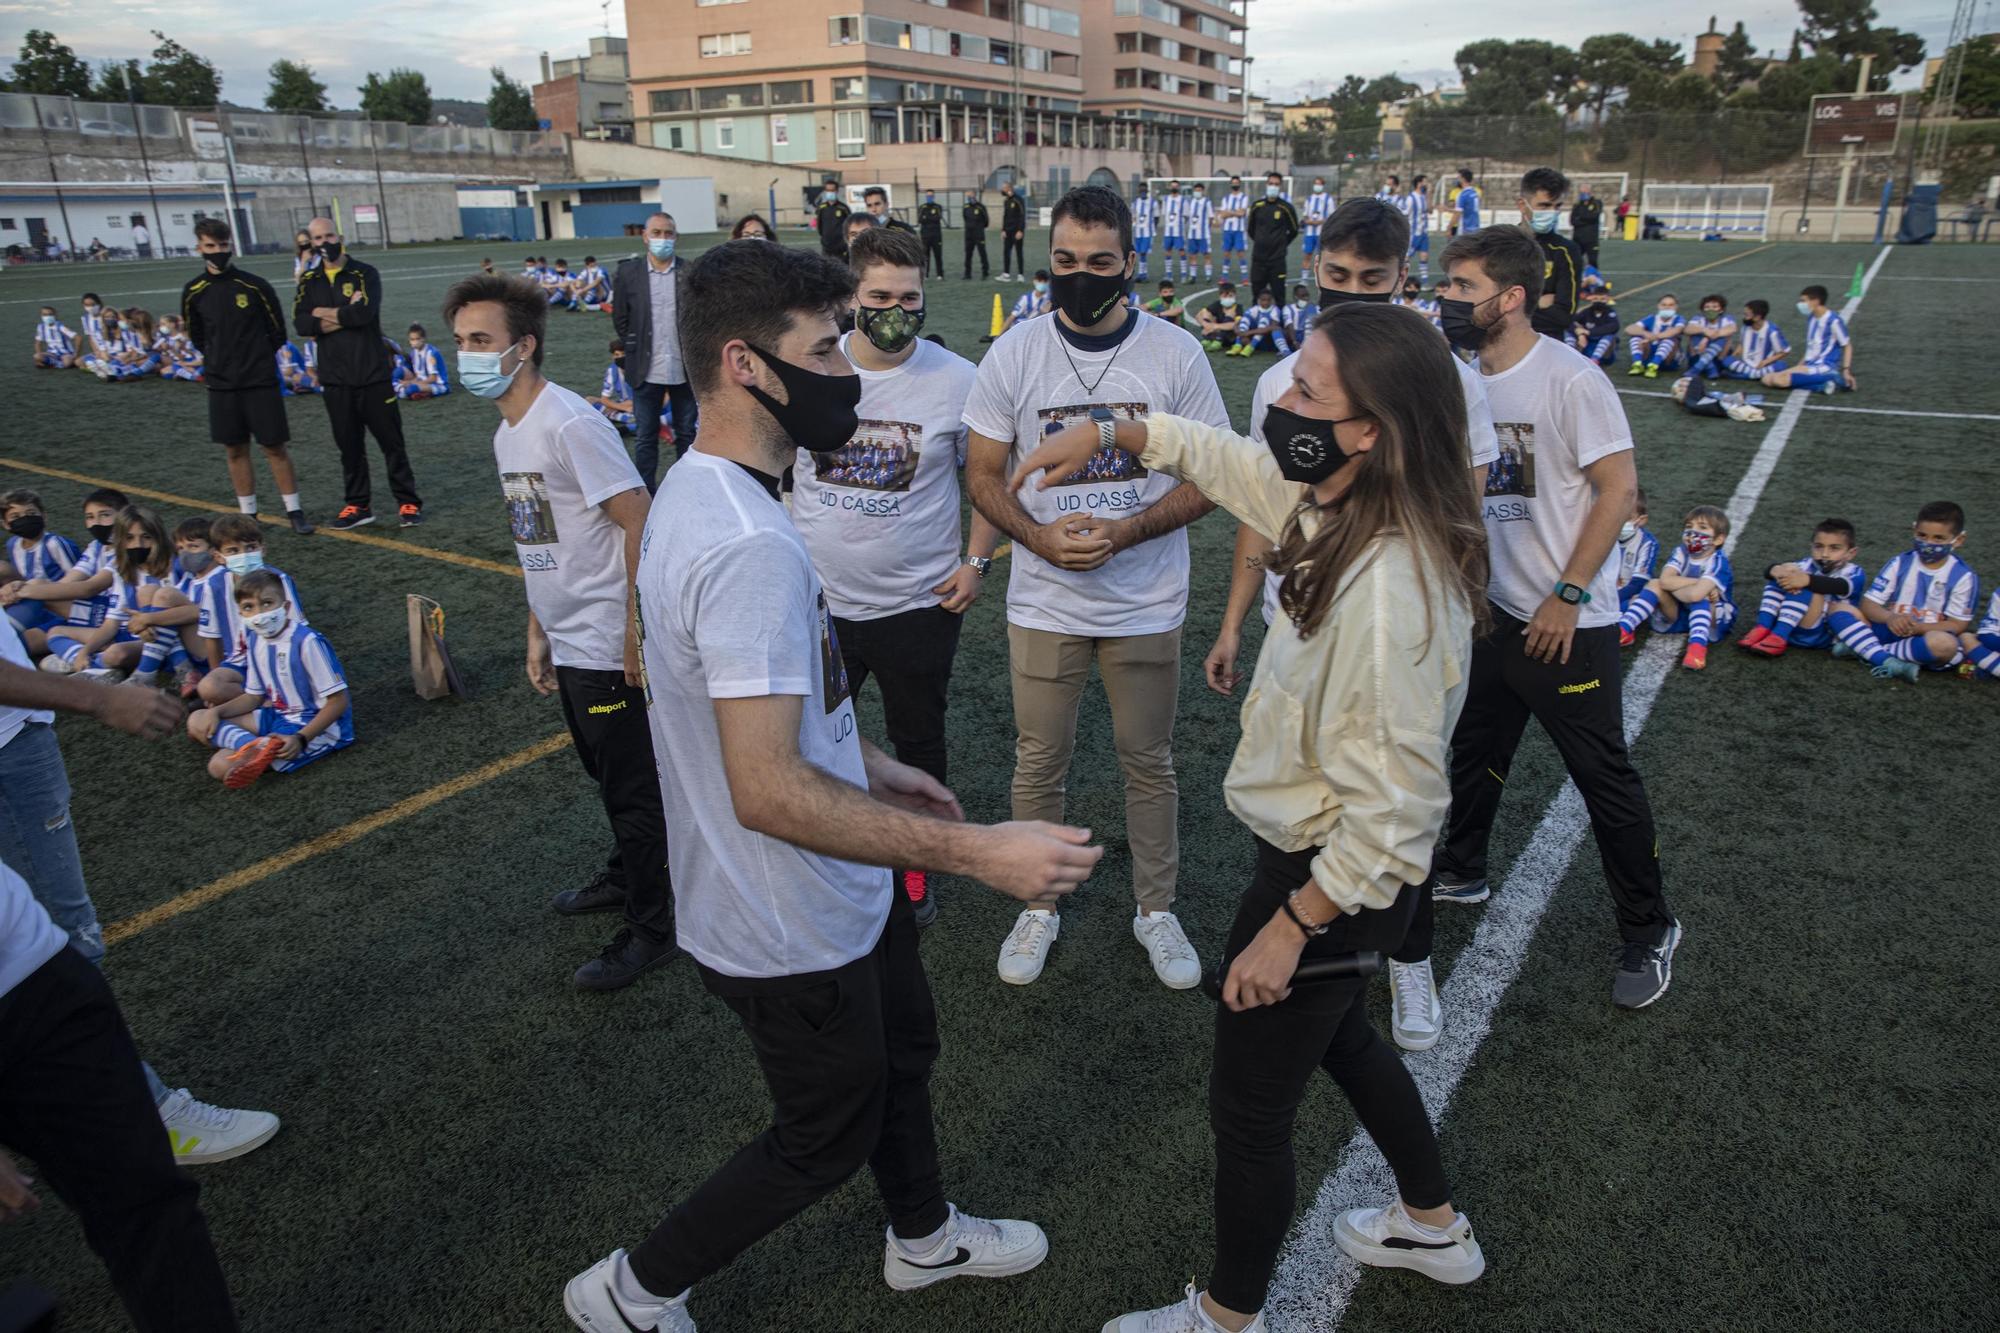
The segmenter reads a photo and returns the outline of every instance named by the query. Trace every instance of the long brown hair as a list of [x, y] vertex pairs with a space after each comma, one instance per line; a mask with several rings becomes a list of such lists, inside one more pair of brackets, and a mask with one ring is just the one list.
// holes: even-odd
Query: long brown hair
[[1469, 475], [1468, 429], [1462, 384], [1445, 341], [1421, 314], [1394, 305], [1350, 302], [1331, 307], [1317, 318], [1308, 336], [1328, 338], [1335, 353], [1336, 372], [1353, 414], [1374, 420], [1380, 433], [1373, 449], [1352, 462], [1353, 480], [1336, 502], [1319, 510], [1319, 525], [1308, 537], [1300, 518], [1317, 506], [1309, 498], [1286, 524], [1273, 567], [1282, 577], [1280, 604], [1303, 638], [1319, 628], [1344, 581], [1362, 569], [1377, 538], [1395, 533], [1412, 546], [1430, 635], [1429, 580], [1436, 576], [1471, 609], [1477, 634], [1487, 626], [1488, 543]]
[[[166, 526], [157, 512], [146, 506], [128, 505], [119, 511], [114, 525], [114, 560], [117, 575], [127, 583], [137, 584], [140, 572], [164, 579], [170, 571], [174, 555], [174, 547]], [[132, 558], [127, 535], [129, 527], [136, 522], [141, 526], [151, 546], [150, 556], [142, 567]]]

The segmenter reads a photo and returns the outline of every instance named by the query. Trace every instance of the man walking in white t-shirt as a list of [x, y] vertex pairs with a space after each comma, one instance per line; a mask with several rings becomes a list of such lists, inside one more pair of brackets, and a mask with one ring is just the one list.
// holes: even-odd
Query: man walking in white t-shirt
[[599, 956], [578, 969], [573, 980], [580, 990], [614, 990], [627, 985], [674, 954], [665, 829], [650, 734], [644, 722], [632, 588], [649, 495], [613, 426], [584, 399], [542, 375], [548, 302], [538, 285], [501, 274], [479, 274], [461, 281], [448, 292], [444, 309], [457, 341], [459, 382], [472, 394], [495, 402], [503, 419], [494, 436], [495, 458], [529, 602], [525, 670], [538, 694], [559, 694], [579, 759], [598, 788], [616, 844], [605, 868], [585, 886], [557, 894], [552, 905], [563, 914], [622, 910], [625, 924]]
[[[1095, 660], [1110, 704], [1116, 750], [1124, 777], [1137, 911], [1132, 926], [1162, 983], [1179, 990], [1199, 984], [1200, 964], [1172, 911], [1178, 868], [1178, 792], [1171, 751], [1189, 567], [1186, 525], [1212, 508], [1194, 487], [1149, 472], [1110, 442], [1113, 422], [1163, 411], [1227, 429], [1228, 416], [1201, 345], [1182, 328], [1127, 307], [1125, 296], [1135, 266], [1130, 213], [1122, 197], [1102, 187], [1082, 187], [1065, 194], [1052, 211], [1051, 264], [1055, 316], [1023, 324], [997, 341], [982, 362], [964, 417], [969, 430], [967, 482], [980, 513], [1015, 541], [1008, 596], [1010, 663], [1018, 737], [1012, 801], [1016, 819], [1061, 819], [1082, 691]], [[1047, 488], [1009, 488], [1011, 468], [1047, 434], [1083, 421], [1097, 421], [1106, 445], [1082, 471]], [[998, 975], [1014, 985], [1038, 979], [1061, 923], [1052, 900], [1025, 908], [1000, 950]]]
[[1563, 342], [1537, 335], [1530, 322], [1545, 270], [1541, 249], [1525, 229], [1496, 226], [1460, 233], [1441, 257], [1449, 279], [1440, 314], [1444, 333], [1461, 350], [1476, 351], [1501, 449], [1486, 486], [1484, 519], [1489, 538], [1494, 629], [1474, 646], [1467, 700], [1452, 740], [1452, 808], [1433, 870], [1433, 883], [1391, 968], [1396, 992], [1429, 985], [1433, 900], [1475, 904], [1488, 898], [1487, 844], [1516, 748], [1531, 715], [1547, 730], [1586, 804], [1617, 915], [1621, 940], [1611, 988], [1615, 1005], [1642, 1008], [1666, 992], [1681, 928], [1665, 901], [1653, 816], [1642, 781], [1630, 761], [1623, 729], [1616, 544], [1637, 492], [1632, 440], [1619, 399], [1594, 362]]
[[[883, 227], [862, 233], [849, 242], [848, 263], [857, 283], [853, 329], [840, 343], [862, 386], [856, 434], [833, 453], [798, 452], [791, 513], [823, 581], [852, 696], [873, 676], [881, 691], [886, 734], [897, 759], [947, 782], [946, 701], [964, 612], [977, 599], [999, 536], [975, 511], [961, 561], [959, 471], [964, 462], [963, 408], [976, 372], [971, 362], [920, 336], [925, 314], [923, 243], [912, 233]], [[898, 872], [921, 926], [931, 923], [937, 909], [923, 868]]]
[[[948, 788], [861, 740], [823, 584], [778, 495], [780, 475], [802, 449], [831, 454], [855, 436], [860, 383], [840, 347], [837, 320], [855, 291], [849, 271], [822, 254], [743, 239], [713, 248], [689, 268], [684, 349], [705, 419], [696, 445], [665, 477], [645, 531], [638, 576], [645, 674], [670, 831], [679, 935], [706, 987], [739, 1017], [774, 1101], [772, 1124], [674, 1207], [633, 1251], [618, 1249], [568, 1283], [564, 1307], [579, 1328], [692, 1333], [691, 1288], [868, 1165], [889, 1214], [882, 1273], [890, 1288], [906, 1292], [960, 1276], [1005, 1277], [1035, 1268], [1047, 1254], [1047, 1237], [1032, 1223], [971, 1218], [945, 1200], [928, 1088], [940, 1040], [911, 905], [879, 863], [889, 854], [983, 880], [1019, 900], [1064, 894], [1085, 879], [1101, 854], [1084, 831], [1044, 824], [968, 825]], [[757, 1326], [796, 1329], [828, 1320], [772, 1310]]]

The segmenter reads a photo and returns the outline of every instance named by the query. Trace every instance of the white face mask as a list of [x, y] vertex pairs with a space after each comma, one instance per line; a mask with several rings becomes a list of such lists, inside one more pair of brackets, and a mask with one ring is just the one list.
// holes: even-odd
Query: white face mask
[[1628, 521], [1621, 526], [1619, 538], [1621, 542], [1630, 541], [1637, 531], [1637, 525], [1633, 522]]
[[1549, 234], [1556, 231], [1560, 216], [1559, 209], [1533, 210], [1531, 216], [1531, 226], [1536, 233]]
[[1323, 183], [1316, 182], [1312, 187], [1312, 192], [1316, 194], [1321, 194], [1325, 192], [1325, 187]]
[[1279, 197], [1281, 190], [1278, 185], [1266, 185], [1265, 194], [1267, 198], [1275, 198]]
[[287, 616], [287, 607], [280, 606], [257, 614], [243, 617], [245, 621], [260, 637], [267, 639], [275, 638], [285, 628]]
[[1802, 300], [1795, 304], [1795, 308], [1799, 315], [1810, 318], [1812, 314], [1811, 306], [1806, 302]]
[[1666, 305], [1662, 305], [1658, 307], [1658, 314], [1664, 320], [1670, 320], [1678, 314], [1677, 307]]

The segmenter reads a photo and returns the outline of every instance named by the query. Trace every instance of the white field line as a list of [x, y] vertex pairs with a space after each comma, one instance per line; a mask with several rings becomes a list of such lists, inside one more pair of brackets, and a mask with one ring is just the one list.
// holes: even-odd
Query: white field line
[[[1813, 412], [1836, 412], [1884, 416], [1976, 421], [2000, 421], [2000, 414], [1943, 412], [1905, 409], [1873, 408], [1812, 403], [1806, 409]], [[1663, 399], [1673, 397], [1667, 391], [1618, 388], [1617, 393], [1627, 396]]]
[[[1433, 1122], [1440, 1121], [1493, 1022], [1502, 997], [1520, 970], [1540, 920], [1590, 826], [1579, 791], [1566, 781], [1507, 874], [1507, 888], [1488, 900], [1472, 943], [1457, 957], [1440, 996], [1448, 1021], [1435, 1048], [1408, 1060]], [[1395, 1183], [1384, 1159], [1364, 1131], [1357, 1130], [1288, 1241], [1267, 1301], [1266, 1315], [1273, 1328], [1290, 1333], [1337, 1328], [1362, 1272], [1336, 1248], [1331, 1230], [1336, 1217], [1349, 1208], [1375, 1205], [1394, 1195]], [[1740, 538], [1812, 394], [1793, 390], [1725, 508], [1732, 520], [1731, 546]], [[1669, 639], [1650, 638], [1623, 679], [1623, 714], [1628, 743], [1636, 742], [1675, 660]], [[1884, 246], [1863, 280], [1863, 296], [1890, 251]], [[1841, 312], [1848, 319], [1861, 302], [1858, 295]]]

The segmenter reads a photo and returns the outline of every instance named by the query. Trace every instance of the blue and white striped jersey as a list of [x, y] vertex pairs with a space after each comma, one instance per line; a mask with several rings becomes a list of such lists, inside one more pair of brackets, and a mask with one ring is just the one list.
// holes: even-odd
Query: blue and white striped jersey
[[425, 342], [421, 347], [409, 348], [403, 355], [407, 366], [416, 377], [427, 382], [433, 381], [448, 383], [445, 365], [436, 346]]
[[1865, 593], [1866, 599], [1892, 612], [1904, 613], [1920, 623], [1929, 624], [1948, 619], [1971, 619], [1979, 597], [1979, 579], [1970, 566], [1953, 554], [1937, 569], [1924, 566], [1915, 550], [1904, 550], [1883, 565]]
[[[107, 543], [93, 540], [78, 556], [69, 575], [71, 579], [84, 580], [102, 573], [115, 573], [115, 554]], [[101, 625], [109, 611], [111, 603], [111, 590], [107, 589], [93, 596], [71, 601], [70, 623], [75, 625], [94, 626]]]
[[93, 343], [102, 335], [102, 306], [95, 309], [85, 307], [80, 322], [82, 336]]
[[1245, 191], [1237, 190], [1225, 194], [1222, 198], [1220, 207], [1223, 212], [1239, 214], [1237, 216], [1225, 217], [1222, 222], [1222, 230], [1224, 234], [1242, 234], [1246, 219], [1243, 215], [1249, 207], [1249, 196]]
[[1050, 312], [1053, 308], [1051, 297], [1045, 293], [1039, 294], [1031, 290], [1018, 296], [1011, 313], [1017, 322], [1022, 322]]
[[78, 563], [79, 550], [70, 540], [55, 533], [45, 531], [41, 537], [32, 542], [18, 537], [8, 537], [6, 544], [7, 557], [22, 580], [42, 579], [52, 581], [60, 580]]
[[1725, 600], [1733, 600], [1733, 569], [1726, 553], [1717, 548], [1698, 558], [1691, 555], [1684, 545], [1676, 545], [1662, 573], [1670, 571], [1690, 579], [1705, 578], [1715, 580]]
[[1638, 321], [1639, 325], [1649, 333], [1657, 334], [1686, 328], [1687, 322], [1677, 311], [1670, 315], [1656, 311], [1655, 313], [1644, 317]]
[[1418, 190], [1394, 198], [1392, 202], [1409, 223], [1412, 238], [1427, 234], [1429, 222], [1426, 195]]
[[1850, 601], [1859, 598], [1868, 584], [1867, 572], [1859, 563], [1850, 561], [1831, 571], [1821, 570], [1809, 553], [1796, 562], [1799, 568], [1812, 575], [1842, 579], [1848, 584], [1846, 590], [1829, 595]]
[[1790, 351], [1790, 345], [1782, 331], [1776, 324], [1768, 320], [1759, 328], [1753, 328], [1746, 325], [1739, 330], [1738, 337], [1742, 359], [1753, 364], [1759, 364], [1775, 354], [1781, 355]]
[[1269, 332], [1274, 346], [1279, 353], [1288, 354], [1291, 348], [1285, 332], [1284, 309], [1274, 305], [1267, 308], [1260, 305], [1253, 305], [1244, 310], [1238, 321], [1238, 332], [1255, 333]]
[[[235, 575], [225, 567], [219, 565], [198, 581], [192, 598], [198, 609], [197, 636], [218, 641], [225, 659], [240, 659], [255, 636], [240, 619], [234, 597]], [[285, 572], [267, 565], [266, 570], [276, 575], [284, 585], [291, 619], [296, 626], [307, 623], [294, 581]]]
[[1649, 580], [1654, 576], [1659, 547], [1658, 538], [1646, 528], [1639, 527], [1629, 541], [1620, 541], [1617, 546], [1619, 561], [1618, 583], [1621, 589], [1631, 583], [1634, 579]]
[[1294, 346], [1299, 346], [1318, 313], [1318, 306], [1310, 301], [1292, 302], [1283, 307], [1283, 324], [1289, 339]]
[[1728, 339], [1737, 332], [1737, 321], [1725, 313], [1713, 321], [1698, 313], [1695, 317], [1686, 321], [1686, 329], [1691, 349], [1699, 350], [1711, 342], [1719, 348], [1727, 345]]
[[106, 617], [108, 621], [122, 626], [127, 623], [134, 612], [143, 609], [138, 605], [137, 594], [140, 589], [162, 585], [167, 581], [142, 569], [140, 569], [135, 580], [128, 580], [123, 576], [115, 573], [111, 591], [111, 604]]
[[1186, 236], [1207, 236], [1212, 229], [1215, 207], [1205, 194], [1195, 194], [1187, 200], [1184, 208], [1183, 225]]
[[1979, 636], [2000, 636], [2000, 590], [1996, 590], [1993, 594], [1984, 618], [1978, 624], [1975, 631]]
[[1179, 193], [1170, 193], [1160, 198], [1159, 207], [1161, 234], [1168, 237], [1176, 237], [1181, 236], [1185, 201]]
[[609, 294], [608, 280], [601, 265], [591, 264], [584, 267], [575, 275], [581, 284], [579, 291], [583, 300], [596, 302]]
[[1829, 310], [1808, 320], [1804, 357], [1804, 362], [1809, 365], [1831, 367], [1839, 365], [1842, 350], [1851, 340], [1845, 321], [1837, 312]]
[[44, 318], [37, 324], [34, 336], [34, 344], [37, 351], [57, 356], [73, 356], [77, 349], [77, 334], [55, 318]]
[[306, 364], [298, 346], [288, 340], [276, 350], [275, 355], [280, 376], [302, 370]]
[[620, 364], [615, 361], [607, 365], [600, 389], [600, 398], [621, 402], [630, 402], [632, 397], [629, 386]]
[[1141, 194], [1132, 199], [1130, 209], [1132, 216], [1134, 238], [1150, 238], [1154, 234], [1155, 212], [1155, 201], [1147, 194]]
[[[288, 721], [301, 725], [309, 722], [332, 697], [349, 689], [341, 663], [326, 639], [309, 626], [294, 621], [271, 640], [255, 635], [248, 647], [244, 675], [244, 692], [258, 696]], [[341, 744], [353, 739], [353, 711], [351, 703], [347, 711], [328, 731]]]
[[1302, 218], [1302, 224], [1315, 228], [1324, 223], [1333, 211], [1333, 196], [1323, 189], [1306, 195]]

